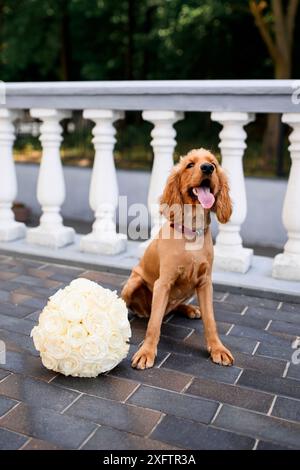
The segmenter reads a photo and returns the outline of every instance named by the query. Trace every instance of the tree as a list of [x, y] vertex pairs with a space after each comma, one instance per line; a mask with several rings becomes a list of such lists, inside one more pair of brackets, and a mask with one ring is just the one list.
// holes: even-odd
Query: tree
[[[273, 63], [274, 69], [274, 75], [276, 79], [287, 79], [291, 78], [292, 72], [292, 57], [294, 37], [295, 22], [299, 0], [290, 0], [285, 2], [285, 9], [282, 0], [273, 0], [269, 3], [263, 0], [250, 0], [249, 4], [250, 10], [255, 20], [256, 25], [266, 46]], [[269, 114], [263, 144], [263, 153], [268, 166], [280, 147], [280, 132], [281, 126], [280, 115], [276, 114]]]

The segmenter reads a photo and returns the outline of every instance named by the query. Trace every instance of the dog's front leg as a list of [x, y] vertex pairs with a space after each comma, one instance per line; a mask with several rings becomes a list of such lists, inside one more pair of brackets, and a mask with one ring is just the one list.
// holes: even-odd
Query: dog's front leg
[[225, 347], [221, 341], [217, 332], [217, 328], [214, 316], [213, 305], [213, 293], [211, 280], [209, 280], [204, 284], [197, 287], [197, 294], [202, 315], [202, 321], [203, 319], [205, 337], [208, 351], [210, 353], [212, 361], [218, 364], [227, 365], [233, 365], [234, 359], [230, 351]]
[[159, 278], [154, 284], [150, 319], [148, 323], [145, 339], [142, 345], [132, 358], [132, 367], [139, 369], [151, 368], [154, 364], [155, 358], [157, 354], [157, 346], [159, 341], [161, 326], [168, 302], [171, 286], [171, 282], [164, 281]]

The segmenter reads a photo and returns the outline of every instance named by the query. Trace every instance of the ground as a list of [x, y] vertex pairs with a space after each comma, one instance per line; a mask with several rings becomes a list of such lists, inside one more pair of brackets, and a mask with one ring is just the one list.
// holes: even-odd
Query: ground
[[[291, 344], [300, 333], [300, 304], [287, 302], [285, 298], [277, 299], [250, 296], [228, 292], [214, 292], [215, 311], [222, 339], [235, 355], [236, 361], [233, 367], [223, 367], [212, 364], [204, 348], [202, 320], [188, 320], [178, 315], [170, 316], [163, 325], [156, 366], [144, 372], [131, 369], [129, 357], [110, 373], [94, 379], [67, 378], [49, 371], [42, 366], [29, 334], [49, 296], [77, 276], [85, 276], [119, 292], [126, 276], [89, 270], [0, 255], [0, 339], [7, 344], [6, 364], [0, 364], [0, 449], [258, 449], [300, 448], [300, 365], [291, 364], [292, 349]], [[133, 335], [130, 354], [134, 352], [143, 338], [146, 325], [144, 321], [131, 317]]]

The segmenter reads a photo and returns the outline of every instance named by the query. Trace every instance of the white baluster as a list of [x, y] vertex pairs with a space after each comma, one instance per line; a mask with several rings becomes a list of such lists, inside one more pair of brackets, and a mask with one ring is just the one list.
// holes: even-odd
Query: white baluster
[[292, 162], [283, 209], [282, 219], [288, 234], [288, 240], [284, 248], [284, 252], [276, 256], [274, 260], [272, 274], [273, 277], [282, 279], [300, 281], [300, 113], [291, 113], [282, 115], [282, 121], [290, 125], [293, 130], [289, 137], [290, 143], [289, 149]]
[[143, 119], [154, 124], [154, 128], [151, 133], [151, 145], [153, 149], [154, 157], [152, 170], [148, 195], [148, 206], [151, 217], [151, 238], [145, 242], [141, 243], [139, 247], [139, 254], [142, 255], [149, 244], [159, 231], [164, 220], [159, 211], [159, 199], [162, 194], [169, 174], [174, 164], [173, 155], [176, 144], [176, 132], [173, 126], [177, 121], [183, 119], [184, 114], [180, 112], [170, 111], [162, 111], [157, 110], [153, 111], [144, 111], [142, 114]]
[[253, 253], [252, 249], [243, 248], [240, 232], [241, 226], [246, 218], [247, 210], [247, 206], [244, 175], [242, 159], [246, 146], [245, 142], [247, 135], [243, 127], [254, 119], [254, 115], [246, 113], [232, 112], [213, 112], [211, 116], [212, 120], [218, 122], [224, 126], [219, 136], [221, 140], [219, 146], [222, 156], [222, 166], [225, 170], [229, 178], [230, 192], [233, 204], [233, 212], [230, 220], [226, 225], [219, 224], [219, 231], [214, 249], [214, 267], [217, 269], [244, 273], [250, 268]]
[[27, 243], [42, 245], [53, 248], [60, 248], [73, 242], [75, 235], [74, 229], [63, 225], [60, 209], [65, 199], [65, 185], [62, 165], [60, 155], [60, 146], [62, 139], [62, 128], [59, 121], [70, 116], [68, 112], [52, 109], [31, 109], [30, 113], [32, 117], [40, 119], [42, 123], [40, 127], [40, 139], [42, 146], [42, 156], [38, 178], [37, 191], [37, 198], [42, 207], [42, 215], [40, 219], [40, 226], [27, 230]]
[[113, 125], [115, 121], [124, 117], [124, 113], [110, 110], [90, 109], [84, 111], [83, 116], [87, 119], [93, 120], [96, 124], [92, 132], [94, 136], [93, 141], [95, 148], [95, 156], [90, 189], [90, 205], [95, 213], [95, 221], [93, 225], [93, 229], [91, 233], [81, 238], [80, 247], [81, 251], [112, 255], [119, 253], [125, 250], [127, 245], [127, 236], [116, 232], [115, 214], [118, 203], [118, 186], [113, 153], [114, 146], [116, 141], [115, 136], [116, 131]]
[[12, 205], [17, 194], [17, 184], [15, 168], [13, 158], [13, 143], [15, 138], [13, 122], [17, 117], [16, 113], [10, 110], [2, 108], [0, 111], [0, 163], [1, 167], [0, 172], [0, 241], [10, 241], [24, 237], [26, 232], [26, 228], [24, 224], [15, 221], [14, 215], [12, 209]]

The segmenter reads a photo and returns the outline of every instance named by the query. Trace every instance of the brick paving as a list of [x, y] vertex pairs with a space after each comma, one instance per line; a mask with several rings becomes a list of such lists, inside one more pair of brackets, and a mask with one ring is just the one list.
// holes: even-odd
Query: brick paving
[[[4, 341], [7, 349], [6, 364], [0, 364], [0, 449], [159, 449], [300, 449], [300, 365], [290, 364], [292, 352], [291, 344], [300, 333], [300, 303], [288, 302], [283, 296], [281, 301], [270, 298], [258, 297], [227, 292], [214, 291], [215, 311], [220, 334], [225, 344], [231, 348], [236, 360], [233, 367], [227, 368], [212, 364], [204, 348], [202, 320], [190, 320], [178, 315], [169, 316], [163, 325], [156, 366], [144, 372], [131, 369], [129, 357], [110, 373], [94, 379], [84, 379], [60, 376], [43, 368], [29, 334], [49, 296], [75, 278], [81, 276], [98, 282], [106, 287], [120, 291], [126, 275], [89, 271], [83, 269], [0, 255], [0, 340]], [[132, 335], [130, 355], [137, 349], [144, 336], [146, 322], [131, 316]]]

